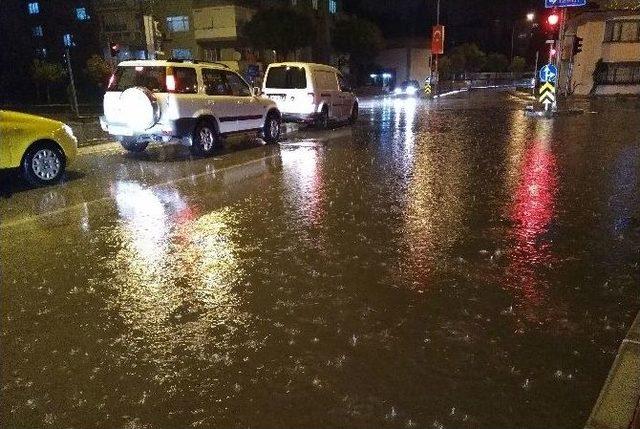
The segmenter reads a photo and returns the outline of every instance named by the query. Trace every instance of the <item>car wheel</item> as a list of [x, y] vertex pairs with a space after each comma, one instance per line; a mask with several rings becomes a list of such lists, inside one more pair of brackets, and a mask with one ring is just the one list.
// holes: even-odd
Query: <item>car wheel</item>
[[325, 130], [329, 128], [329, 112], [327, 107], [326, 106], [322, 109], [321, 113], [316, 122], [316, 126], [317, 128]]
[[263, 138], [268, 144], [272, 144], [277, 143], [280, 137], [281, 133], [281, 121], [277, 114], [273, 113], [269, 113], [267, 117], [265, 123], [263, 127]]
[[145, 151], [148, 145], [148, 142], [140, 141], [135, 140], [137, 139], [124, 139], [120, 141], [122, 147], [129, 152], [135, 153], [139, 153]]
[[192, 138], [192, 144], [190, 147], [191, 153], [196, 156], [210, 156], [220, 147], [220, 138], [214, 125], [209, 121], [205, 120], [198, 123], [194, 130]]
[[353, 124], [357, 121], [359, 112], [358, 111], [358, 103], [354, 103], [353, 108], [352, 106], [351, 114], [348, 121], [350, 123], [348, 124]]
[[35, 186], [40, 186], [53, 184], [59, 182], [64, 173], [66, 164], [65, 158], [60, 148], [55, 143], [39, 143], [28, 149], [23, 158], [21, 166], [22, 175], [29, 183]]

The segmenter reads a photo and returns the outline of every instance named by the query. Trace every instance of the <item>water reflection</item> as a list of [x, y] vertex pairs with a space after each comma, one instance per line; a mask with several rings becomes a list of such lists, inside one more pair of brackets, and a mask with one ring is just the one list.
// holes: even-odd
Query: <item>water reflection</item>
[[320, 159], [321, 146], [315, 144], [311, 141], [306, 144], [302, 143], [290, 148], [282, 148], [281, 153], [283, 176], [283, 184], [286, 190], [285, 195], [288, 204], [291, 208], [291, 212], [296, 214], [296, 220], [307, 226], [320, 227], [326, 215], [326, 195], [325, 184], [323, 180]]
[[520, 178], [510, 212], [510, 216], [514, 224], [511, 234], [514, 241], [507, 271], [510, 286], [514, 291], [515, 304], [527, 309], [530, 317], [536, 317], [531, 311], [542, 303], [547, 295], [548, 284], [545, 279], [545, 269], [553, 260], [551, 240], [547, 235], [549, 227], [555, 215], [555, 204], [557, 189], [557, 170], [555, 156], [550, 145], [550, 126], [542, 122], [536, 140], [527, 148], [520, 173]]
[[[237, 248], [234, 241], [236, 220], [234, 213], [230, 208], [223, 208], [200, 215], [197, 209], [189, 205], [177, 190], [170, 188], [153, 189], [145, 188], [134, 182], [117, 182], [113, 191], [121, 222], [114, 232], [117, 249], [110, 267], [115, 274], [112, 285], [117, 292], [109, 304], [120, 314], [123, 322], [128, 328], [116, 343], [126, 344], [127, 351], [134, 354], [142, 351], [163, 367], [160, 377], [172, 375], [169, 362], [181, 358], [172, 352], [177, 346], [198, 354], [204, 353], [205, 344], [210, 343], [210, 329], [215, 326], [227, 325], [226, 335], [234, 335], [233, 327], [243, 323], [247, 316], [237, 309], [237, 295], [232, 291], [244, 274], [238, 263]], [[226, 343], [229, 338], [218, 338], [220, 344]]]

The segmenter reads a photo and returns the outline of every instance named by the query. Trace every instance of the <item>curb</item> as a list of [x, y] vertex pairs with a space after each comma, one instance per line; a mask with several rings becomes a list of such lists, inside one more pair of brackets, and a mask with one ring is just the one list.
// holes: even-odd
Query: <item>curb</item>
[[640, 429], [640, 314], [639, 312], [626, 337], [622, 342], [612, 367], [584, 429]]

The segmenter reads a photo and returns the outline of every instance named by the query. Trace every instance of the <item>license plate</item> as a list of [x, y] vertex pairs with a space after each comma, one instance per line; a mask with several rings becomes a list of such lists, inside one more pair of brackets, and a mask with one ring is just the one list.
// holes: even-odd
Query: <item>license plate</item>
[[275, 101], [283, 101], [285, 100], [285, 96], [281, 95], [270, 95], [269, 98]]

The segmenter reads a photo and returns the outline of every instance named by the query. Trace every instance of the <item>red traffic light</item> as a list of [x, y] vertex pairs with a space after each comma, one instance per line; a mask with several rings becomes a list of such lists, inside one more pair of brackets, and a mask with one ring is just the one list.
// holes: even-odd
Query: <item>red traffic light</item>
[[547, 23], [552, 26], [556, 26], [560, 20], [559, 14], [553, 13], [547, 17]]

